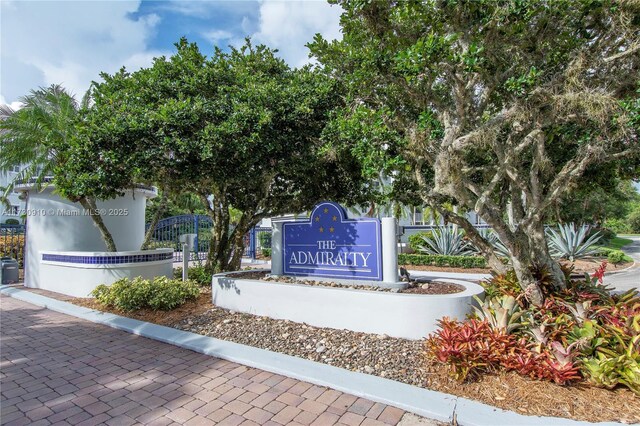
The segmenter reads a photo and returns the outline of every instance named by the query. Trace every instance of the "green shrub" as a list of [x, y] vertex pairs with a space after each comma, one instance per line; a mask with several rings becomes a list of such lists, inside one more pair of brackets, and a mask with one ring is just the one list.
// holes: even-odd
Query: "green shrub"
[[194, 299], [198, 296], [200, 292], [197, 284], [191, 281], [172, 280], [166, 277], [157, 277], [151, 283], [151, 290], [148, 294], [148, 298], [147, 303], [150, 308], [154, 310], [171, 310], [183, 304], [188, 300]]
[[263, 249], [270, 249], [271, 247], [272, 236], [270, 232], [259, 232], [258, 234], [258, 238], [260, 246]]
[[635, 210], [630, 213], [627, 217], [627, 222], [631, 232], [636, 233], [640, 233], [640, 208], [636, 208]]
[[[212, 273], [208, 272], [204, 266], [205, 265], [197, 265], [195, 266], [190, 266], [188, 269], [188, 279], [194, 281], [198, 284], [203, 287], [209, 287], [212, 282]], [[182, 267], [174, 268], [174, 278], [182, 280]]]
[[598, 243], [603, 245], [613, 240], [616, 236], [616, 232], [613, 230], [605, 226], [605, 227], [592, 228], [587, 235], [587, 238], [591, 238], [594, 234], [599, 234], [601, 237]]
[[271, 248], [263, 248], [261, 251], [263, 257], [271, 257]]
[[610, 230], [617, 234], [628, 233], [632, 232], [631, 228], [625, 220], [621, 219], [607, 219], [604, 224], [605, 228]]
[[435, 255], [411, 254], [400, 254], [398, 257], [398, 263], [402, 265], [434, 266], [464, 268], [486, 268], [487, 266], [485, 258], [478, 256], [457, 256]]
[[594, 255], [600, 257], [607, 257], [610, 252], [615, 251], [615, 249], [613, 249], [605, 247], [598, 247]]
[[172, 280], [166, 277], [157, 277], [152, 280], [148, 280], [141, 277], [137, 277], [132, 280], [125, 278], [119, 280], [109, 286], [103, 284], [97, 287], [92, 293], [98, 302], [106, 306], [115, 308], [125, 311], [130, 311], [148, 308], [155, 310], [168, 310], [176, 308], [191, 299], [195, 299], [199, 294], [199, 289], [196, 283], [191, 281]]
[[419, 232], [408, 236], [408, 244], [411, 249], [415, 252], [419, 252], [422, 245], [424, 245], [424, 238], [429, 238], [432, 236], [432, 232], [428, 231], [423, 232]]
[[607, 259], [610, 263], [615, 264], [621, 263], [633, 260], [630, 257], [626, 256], [625, 253], [619, 250], [610, 250], [607, 255]]

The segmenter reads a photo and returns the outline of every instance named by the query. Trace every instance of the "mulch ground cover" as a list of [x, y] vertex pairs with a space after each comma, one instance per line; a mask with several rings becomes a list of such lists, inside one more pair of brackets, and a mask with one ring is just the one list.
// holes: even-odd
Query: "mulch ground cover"
[[425, 352], [423, 342], [349, 331], [314, 327], [289, 321], [232, 312], [212, 305], [210, 291], [206, 288], [197, 299], [169, 312], [145, 310], [134, 312], [124, 312], [105, 308], [93, 299], [76, 299], [40, 290], [35, 291], [83, 306], [221, 339], [278, 352], [390, 379], [475, 400], [527, 415], [566, 417], [594, 422], [603, 421], [617, 421], [623, 423], [640, 423], [640, 399], [627, 389], [621, 388], [608, 390], [583, 384], [564, 387], [548, 382], [531, 380], [512, 373], [498, 372], [494, 375], [485, 375], [475, 382], [460, 383], [449, 377], [445, 366], [429, 358]]

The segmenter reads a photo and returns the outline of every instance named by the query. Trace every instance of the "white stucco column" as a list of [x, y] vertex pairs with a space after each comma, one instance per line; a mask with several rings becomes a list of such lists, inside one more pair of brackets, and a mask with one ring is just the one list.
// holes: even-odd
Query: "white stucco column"
[[[106, 245], [92, 219], [80, 204], [61, 197], [54, 190], [54, 186], [50, 185], [39, 191], [35, 190], [31, 184], [16, 186], [16, 191], [28, 193], [28, 201], [25, 258], [25, 285], [29, 287], [40, 288], [40, 268], [42, 251], [100, 252], [106, 251]], [[124, 195], [109, 200], [96, 202], [98, 209], [102, 211], [102, 219], [109, 230], [119, 251], [138, 251], [144, 239], [145, 231], [145, 219], [146, 199], [157, 196], [156, 189], [137, 187], [135, 189], [125, 191]]]
[[283, 222], [279, 221], [272, 220], [272, 229], [271, 252], [271, 275], [283, 275], [283, 236], [282, 234]]
[[398, 269], [397, 236], [397, 221], [394, 217], [381, 218], [382, 259], [383, 283], [398, 283], [399, 281]]

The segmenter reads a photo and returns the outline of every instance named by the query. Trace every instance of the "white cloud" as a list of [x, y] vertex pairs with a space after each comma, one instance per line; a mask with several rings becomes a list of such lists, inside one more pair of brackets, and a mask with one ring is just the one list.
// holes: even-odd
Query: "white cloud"
[[96, 1], [4, 2], [0, 5], [2, 14], [2, 42], [1, 49], [2, 61], [0, 94], [7, 102], [13, 102], [36, 87], [59, 83], [81, 98], [92, 80], [98, 80], [100, 71], [114, 73], [124, 64], [133, 69], [149, 65], [152, 57], [163, 53], [147, 51], [147, 44], [161, 18], [154, 14], [145, 15], [134, 21], [130, 16], [140, 7], [140, 1]]
[[339, 20], [342, 10], [338, 5], [329, 5], [326, 1], [312, 0], [300, 1], [262, 1], [260, 5], [260, 29], [253, 36], [253, 40], [258, 43], [263, 43], [280, 51], [280, 55], [292, 66], [298, 67], [311, 62], [308, 56], [310, 50], [304, 45], [311, 41], [316, 33], [322, 34], [324, 38], [329, 40], [341, 39]]
[[232, 32], [221, 30], [212, 30], [210, 31], [206, 31], [202, 33], [202, 36], [217, 46], [221, 42], [231, 39], [233, 36]]
[[7, 105], [15, 111], [21, 108], [23, 104], [22, 103], [18, 101], [10, 102], [10, 103], [6, 101], [4, 97], [1, 94], [0, 96], [0, 104], [4, 104]]
[[189, 17], [204, 18], [214, 18], [222, 12], [241, 13], [247, 13], [255, 9], [256, 6], [255, 1], [243, 0], [163, 0], [155, 2], [154, 7], [160, 10], [178, 14]]
[[[243, 45], [245, 36], [251, 35], [255, 44], [263, 43], [280, 51], [280, 55], [292, 66], [300, 66], [310, 62], [305, 44], [311, 41], [315, 33], [320, 33], [327, 39], [341, 38], [339, 23], [340, 7], [323, 1], [183, 1], [158, 1], [141, 16], [140, 0], [28, 1], [0, 0], [1, 35], [0, 40], [0, 100], [4, 103], [13, 103], [33, 89], [52, 84], [61, 84], [80, 98], [93, 80], [99, 80], [99, 72], [114, 73], [123, 65], [132, 70], [151, 65], [153, 57], [172, 54], [173, 46], [163, 46], [156, 50], [149, 48], [157, 33], [161, 15], [167, 19], [162, 28], [176, 15], [184, 17], [175, 21], [175, 25], [190, 28], [210, 42], [221, 47]], [[212, 26], [205, 30], [189, 26], [191, 17], [199, 26], [204, 17]]]

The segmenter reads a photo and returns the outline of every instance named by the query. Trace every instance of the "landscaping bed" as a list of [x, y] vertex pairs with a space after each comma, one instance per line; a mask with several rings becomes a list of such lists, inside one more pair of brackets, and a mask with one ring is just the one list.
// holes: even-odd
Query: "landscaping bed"
[[[559, 262], [566, 265], [573, 265], [574, 268], [573, 271], [574, 274], [584, 274], [585, 272], [592, 273], [598, 269], [601, 265], [604, 259], [596, 258], [590, 259], [576, 259], [572, 262], [566, 261]], [[615, 264], [607, 262], [606, 267], [606, 271], [607, 273], [619, 271], [629, 267], [634, 264], [631, 262], [626, 262]]]
[[463, 286], [452, 283], [433, 281], [433, 282], [417, 284], [410, 283], [408, 288], [404, 289], [390, 288], [386, 288], [363, 284], [356, 285], [354, 284], [347, 284], [328, 281], [319, 281], [308, 279], [283, 276], [273, 277], [268, 275], [268, 271], [249, 271], [235, 274], [233, 278], [240, 279], [261, 280], [267, 282], [276, 283], [299, 284], [313, 286], [318, 286], [373, 291], [401, 293], [420, 294], [430, 294], [434, 295], [441, 294], [452, 294], [461, 292], [465, 290]]
[[313, 327], [288, 321], [233, 312], [212, 306], [209, 289], [203, 289], [197, 300], [187, 302], [179, 308], [168, 312], [145, 310], [126, 312], [105, 308], [93, 299], [75, 299], [48, 292], [37, 292], [83, 306], [204, 335], [321, 362], [354, 371], [362, 372], [483, 402], [494, 406], [528, 415], [567, 417], [587, 421], [617, 421], [625, 423], [640, 423], [640, 399], [623, 387], [612, 391], [583, 384], [560, 386], [550, 382], [533, 380], [511, 372], [480, 376], [477, 381], [461, 383], [450, 377], [446, 366], [428, 358], [424, 348], [424, 342], [348, 331]]

